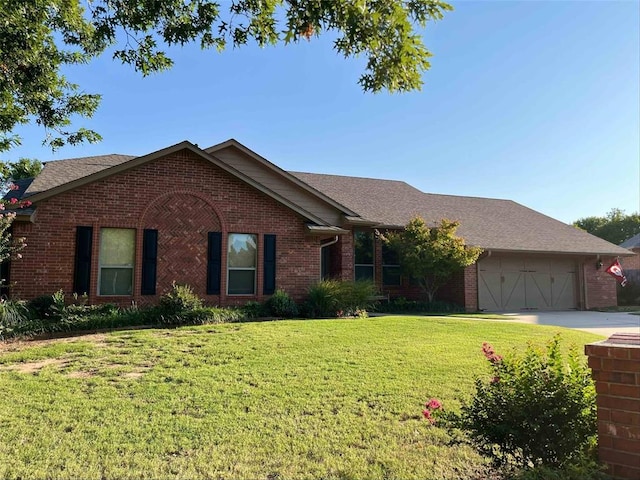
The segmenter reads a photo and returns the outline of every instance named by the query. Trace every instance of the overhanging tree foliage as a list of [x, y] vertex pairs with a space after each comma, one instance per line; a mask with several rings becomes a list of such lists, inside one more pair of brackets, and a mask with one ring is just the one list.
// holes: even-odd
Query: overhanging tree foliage
[[439, 226], [429, 228], [421, 217], [416, 217], [410, 221], [402, 231], [385, 233], [380, 235], [381, 239], [391, 248], [398, 253], [402, 272], [416, 280], [425, 293], [427, 301], [431, 304], [438, 289], [456, 272], [476, 262], [483, 249], [477, 247], [466, 246], [463, 238], [456, 236], [456, 231], [459, 226], [459, 222], [442, 219]]
[[254, 41], [261, 46], [295, 42], [328, 32], [335, 32], [334, 50], [346, 57], [366, 56], [365, 72], [358, 81], [365, 91], [377, 92], [385, 88], [393, 93], [420, 89], [422, 72], [429, 68], [429, 53], [415, 28], [442, 17], [451, 6], [440, 0], [235, 0], [229, 2], [218, 0], [91, 0], [84, 9], [80, 0], [4, 0], [0, 4], [0, 152], [20, 143], [20, 138], [13, 132], [18, 125], [34, 122], [45, 129], [47, 136], [44, 142], [53, 148], [101, 139], [98, 133], [84, 128], [71, 129], [72, 116], [91, 117], [101, 101], [98, 94], [84, 92], [81, 87], [68, 81], [60, 71], [66, 65], [86, 63], [110, 49], [114, 58], [131, 65], [145, 76], [172, 67], [172, 61], [163, 49], [168, 46], [196, 43], [204, 49], [214, 48], [220, 51], [228, 46], [238, 47]]
[[636, 213], [628, 215], [622, 209], [613, 208], [603, 217], [592, 216], [579, 219], [573, 223], [574, 226], [617, 245], [640, 232], [640, 214]]
[[39, 160], [26, 158], [21, 158], [16, 162], [0, 162], [0, 181], [3, 183], [35, 177], [42, 171], [42, 164]]

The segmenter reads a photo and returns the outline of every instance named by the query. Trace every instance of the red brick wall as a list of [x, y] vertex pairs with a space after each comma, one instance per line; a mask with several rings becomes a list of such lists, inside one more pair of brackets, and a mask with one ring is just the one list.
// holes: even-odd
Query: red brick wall
[[607, 341], [586, 345], [585, 349], [596, 385], [598, 414], [598, 439], [599, 459], [607, 465], [609, 471], [616, 479], [640, 479], [640, 335], [626, 334], [616, 334]]
[[[153, 302], [169, 289], [172, 281], [189, 284], [211, 304], [243, 303], [251, 299], [261, 300], [263, 277], [263, 234], [277, 234], [276, 285], [298, 299], [303, 297], [309, 284], [320, 279], [320, 239], [305, 234], [305, 220], [293, 211], [206, 161], [185, 150], [181, 152], [56, 196], [38, 203], [34, 224], [14, 223], [14, 235], [27, 237], [27, 246], [23, 252], [23, 259], [13, 263], [11, 268], [12, 296], [25, 299], [52, 293], [60, 289], [72, 292], [76, 226], [94, 226], [90, 301], [129, 304], [132, 300], [143, 303]], [[226, 293], [226, 254], [228, 233], [256, 233], [259, 239], [256, 296], [206, 296], [206, 255], [208, 231], [223, 231], [223, 245], [221, 291]], [[130, 297], [97, 297], [100, 227], [136, 228], [137, 235], [134, 295]], [[142, 235], [143, 228], [157, 228], [159, 232], [158, 255], [158, 287], [156, 296], [140, 296]]]
[[640, 270], [640, 248], [636, 248], [631, 250], [637, 254], [631, 257], [622, 257], [620, 260], [621, 266], [622, 264], [624, 270]]
[[348, 234], [341, 235], [336, 246], [338, 254], [337, 255], [339, 259], [338, 264], [338, 273], [337, 278], [346, 281], [354, 281], [354, 263], [353, 238], [353, 233], [346, 233]]
[[465, 295], [463, 304], [467, 312], [473, 312], [478, 311], [478, 272], [477, 265], [474, 264], [464, 269], [464, 289]]
[[617, 306], [616, 280], [605, 271], [608, 266], [613, 262], [614, 258], [608, 257], [601, 258], [603, 266], [597, 269], [595, 259], [589, 259], [583, 263], [583, 276], [582, 280], [586, 286], [586, 297], [585, 305], [586, 309], [601, 308], [613, 306]]

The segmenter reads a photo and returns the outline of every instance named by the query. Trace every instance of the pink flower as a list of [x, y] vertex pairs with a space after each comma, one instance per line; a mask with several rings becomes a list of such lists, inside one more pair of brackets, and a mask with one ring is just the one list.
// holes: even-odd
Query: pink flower
[[19, 188], [19, 186], [15, 184], [12, 183], [9, 187], [10, 190], [18, 190]]
[[21, 206], [24, 208], [26, 208], [32, 205], [32, 202], [28, 200], [21, 202]]
[[18, 201], [18, 199], [14, 197], [10, 199], [10, 203], [13, 205], [17, 203]]
[[485, 342], [483, 342], [482, 347], [482, 351], [485, 357], [492, 363], [498, 363], [502, 361], [502, 356], [496, 354], [493, 348], [489, 343]]
[[427, 419], [430, 423], [434, 423], [435, 420], [433, 418], [429, 409], [426, 409], [422, 411], [422, 413], [425, 419]]
[[437, 410], [441, 408], [442, 406], [441, 402], [438, 400], [434, 398], [432, 398], [427, 402], [425, 406], [429, 409], [432, 410]]

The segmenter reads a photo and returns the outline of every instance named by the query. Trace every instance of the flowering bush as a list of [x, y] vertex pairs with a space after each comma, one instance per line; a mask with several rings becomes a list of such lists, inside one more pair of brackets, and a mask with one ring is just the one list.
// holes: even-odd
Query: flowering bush
[[430, 424], [434, 424], [438, 415], [441, 411], [442, 407], [442, 403], [438, 400], [432, 397], [426, 404], [422, 412], [423, 416]]
[[482, 453], [490, 455], [496, 464], [526, 467], [541, 465], [556, 467], [565, 465], [580, 457], [595, 443], [596, 429], [595, 388], [584, 359], [573, 348], [566, 359], [562, 354], [559, 337], [557, 335], [547, 346], [545, 351], [529, 346], [521, 357], [512, 356], [504, 357], [498, 355], [490, 344], [484, 342], [482, 351], [490, 366], [491, 373], [489, 381], [477, 379], [475, 396], [470, 403], [463, 405], [461, 414], [453, 419], [456, 425], [469, 433], [471, 439]]
[[[11, 226], [16, 216], [15, 210], [29, 207], [33, 204], [28, 200], [19, 200], [15, 197], [5, 198], [0, 199], [0, 263], [11, 259], [13, 260], [22, 258], [20, 251], [26, 247], [25, 238], [21, 237], [13, 237], [11, 233]], [[12, 191], [17, 190], [19, 187], [0, 175], [0, 194]], [[6, 279], [0, 279], [0, 284], [4, 283]]]

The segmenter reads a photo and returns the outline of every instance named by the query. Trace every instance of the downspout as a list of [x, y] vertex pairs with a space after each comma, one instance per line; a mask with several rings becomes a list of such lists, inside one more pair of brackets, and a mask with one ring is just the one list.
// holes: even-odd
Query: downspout
[[[335, 237], [331, 240], [325, 243], [321, 243], [320, 248], [320, 264], [322, 267], [322, 257], [323, 259], [322, 250], [323, 248], [328, 247], [337, 243], [339, 239], [339, 235], [335, 235]], [[322, 268], [320, 274], [320, 278], [321, 282], [323, 280], [322, 275]]]
[[336, 235], [333, 240], [331, 240], [326, 243], [321, 243], [321, 249], [332, 245], [338, 242], [340, 236]]

